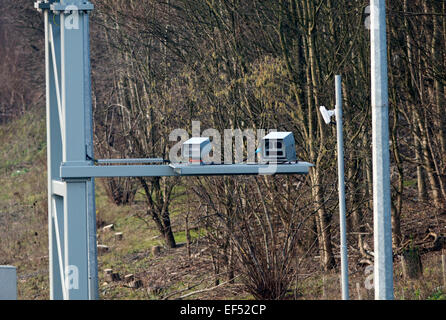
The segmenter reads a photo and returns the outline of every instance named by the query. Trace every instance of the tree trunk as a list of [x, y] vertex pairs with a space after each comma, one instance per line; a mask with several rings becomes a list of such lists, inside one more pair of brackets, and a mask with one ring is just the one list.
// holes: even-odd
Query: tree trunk
[[422, 164], [422, 158], [421, 145], [418, 138], [416, 133], [413, 134], [414, 138], [414, 145], [416, 165], [417, 181], [417, 188], [418, 200], [421, 201], [426, 201], [427, 199], [426, 183], [425, 172], [424, 168]]
[[164, 231], [164, 236], [166, 243], [169, 248], [174, 248], [176, 247], [176, 243], [173, 232], [171, 227], [171, 223], [169, 215], [169, 214], [168, 210], [164, 215], [163, 217]]
[[414, 248], [415, 249], [409, 249], [404, 251], [401, 256], [401, 260], [404, 278], [409, 279], [417, 279], [421, 277], [422, 275], [422, 264], [420, 255], [418, 249]]
[[320, 183], [319, 175], [316, 171], [316, 173], [312, 174], [314, 179], [313, 188], [313, 195], [316, 204], [319, 208], [317, 212], [318, 237], [321, 259], [323, 269], [327, 271], [334, 268], [336, 265], [332, 249], [331, 236], [331, 232], [330, 223], [331, 217], [329, 217], [323, 204], [323, 198], [321, 190]]

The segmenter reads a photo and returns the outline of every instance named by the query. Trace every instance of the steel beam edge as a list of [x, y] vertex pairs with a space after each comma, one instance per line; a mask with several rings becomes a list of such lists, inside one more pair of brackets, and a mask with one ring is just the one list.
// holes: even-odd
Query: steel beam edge
[[83, 166], [68, 166], [62, 165], [60, 168], [60, 175], [63, 180], [76, 179], [86, 179], [96, 177], [143, 177], [166, 176], [191, 176], [206, 175], [210, 176], [223, 175], [251, 175], [264, 174], [268, 175], [281, 174], [307, 174], [312, 164], [305, 162], [299, 162], [295, 164], [282, 164], [274, 165], [258, 164], [206, 165], [183, 165], [179, 164], [171, 165], [130, 165], [98, 166], [91, 165]]

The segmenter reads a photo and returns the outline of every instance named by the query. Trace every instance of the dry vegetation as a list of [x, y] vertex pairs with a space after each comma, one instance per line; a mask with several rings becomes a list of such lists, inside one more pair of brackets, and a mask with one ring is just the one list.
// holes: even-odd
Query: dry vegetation
[[[199, 214], [191, 213], [188, 221], [191, 236], [189, 257], [185, 230], [185, 219], [188, 211], [187, 200], [182, 189], [176, 191], [179, 195], [173, 206], [173, 231], [178, 244], [176, 248], [168, 248], [151, 220], [143, 222], [139, 216], [144, 210], [144, 195], [142, 189], [138, 191], [132, 205], [117, 205], [109, 200], [102, 181], [98, 181], [97, 194], [98, 242], [110, 247], [110, 252], [99, 255], [100, 297], [104, 299], [254, 299], [253, 295], [246, 290], [239, 273], [235, 273], [234, 283], [228, 283], [226, 270], [220, 270], [216, 276], [205, 229], [199, 223]], [[48, 277], [47, 224], [45, 163], [44, 120], [42, 110], [0, 127], [1, 158], [0, 191], [2, 214], [0, 255], [2, 264], [11, 264], [18, 267], [19, 299], [49, 299]], [[328, 272], [323, 272], [317, 259], [309, 257], [297, 275], [293, 273], [293, 281], [284, 298], [289, 299], [340, 299], [339, 272], [335, 270]], [[440, 256], [438, 252], [422, 254], [423, 276], [417, 280], [407, 280], [403, 278], [399, 257], [395, 261], [395, 299], [444, 299]], [[424, 230], [435, 224], [445, 225], [445, 217], [434, 214], [427, 204], [409, 203], [406, 211], [408, 217], [403, 226], [403, 233], [418, 235], [420, 240], [426, 235]], [[352, 300], [358, 298], [356, 283], [360, 284], [361, 299], [373, 299], [373, 290], [367, 290], [364, 285], [367, 278], [364, 265], [358, 264], [359, 253], [354, 250], [354, 237], [350, 236], [350, 288]], [[134, 289], [123, 279], [126, 274], [134, 274], [136, 279], [142, 280], [142, 287]], [[107, 282], [103, 271], [109, 268], [120, 274], [121, 281]], [[108, 232], [103, 230], [103, 226], [114, 223], [114, 230]], [[123, 239], [119, 242], [113, 235], [117, 232], [123, 232]], [[153, 247], [160, 247], [160, 253], [154, 252]], [[370, 246], [372, 242], [371, 234], [367, 238]], [[23, 137], [27, 137], [28, 144], [23, 144]], [[332, 241], [339, 242], [336, 235]], [[216, 283], [218, 278], [220, 286]]]

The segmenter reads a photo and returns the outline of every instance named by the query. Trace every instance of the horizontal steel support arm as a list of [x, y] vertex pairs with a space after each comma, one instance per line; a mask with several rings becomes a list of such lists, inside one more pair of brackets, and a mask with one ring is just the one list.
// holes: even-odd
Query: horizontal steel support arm
[[52, 3], [48, 2], [40, 1], [38, 1], [34, 3], [35, 10], [36, 9], [40, 11], [45, 10], [50, 10], [55, 13], [57, 14], [58, 13], [67, 11], [67, 13], [73, 11], [91, 11], [95, 8], [93, 4], [89, 2], [77, 3], [75, 2], [71, 4], [65, 4], [57, 2]]
[[63, 179], [75, 179], [93, 177], [134, 177], [143, 176], [147, 177], [154, 176], [176, 176], [176, 175], [172, 168], [167, 165], [124, 165], [102, 166], [96, 166], [92, 165], [88, 166], [66, 166], [62, 165], [60, 169], [61, 177]]
[[74, 11], [91, 11], [95, 8], [93, 4], [89, 2], [84, 2], [86, 3], [77, 3], [69, 4], [55, 3], [51, 4], [50, 9], [55, 12]]
[[260, 164], [200, 165], [177, 164], [165, 165], [116, 165], [106, 166], [84, 165], [77, 166], [75, 165], [62, 165], [60, 169], [61, 178], [65, 180], [68, 179], [77, 179], [95, 177], [138, 177], [173, 176], [205, 176], [228, 175], [262, 175], [285, 174], [307, 174], [312, 164], [305, 162], [272, 165]]

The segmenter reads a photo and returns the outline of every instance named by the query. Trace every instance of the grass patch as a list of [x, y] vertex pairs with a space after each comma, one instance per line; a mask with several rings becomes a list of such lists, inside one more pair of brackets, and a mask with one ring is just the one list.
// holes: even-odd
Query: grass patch
[[[197, 229], [194, 229], [189, 231], [191, 241], [193, 241], [203, 236], [205, 232], [205, 230], [204, 228], [196, 230]], [[184, 231], [179, 231], [174, 234], [175, 239], [177, 243], [185, 243], [186, 241], [186, 232]]]
[[417, 182], [417, 180], [416, 179], [412, 179], [410, 180], [405, 180], [403, 183], [404, 187], [412, 187], [416, 186]]

